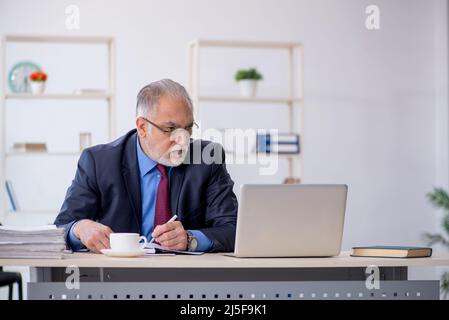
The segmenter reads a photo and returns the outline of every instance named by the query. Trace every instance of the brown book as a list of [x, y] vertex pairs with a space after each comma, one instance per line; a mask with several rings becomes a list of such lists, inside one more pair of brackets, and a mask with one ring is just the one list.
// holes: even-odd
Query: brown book
[[47, 150], [47, 148], [46, 143], [14, 143], [13, 149], [15, 150], [13, 151], [28, 152], [46, 152]]
[[356, 247], [352, 248], [351, 256], [356, 257], [377, 257], [400, 258], [407, 258], [430, 257], [432, 254], [432, 248], [426, 247], [413, 247], [391, 246], [370, 246], [366, 247]]

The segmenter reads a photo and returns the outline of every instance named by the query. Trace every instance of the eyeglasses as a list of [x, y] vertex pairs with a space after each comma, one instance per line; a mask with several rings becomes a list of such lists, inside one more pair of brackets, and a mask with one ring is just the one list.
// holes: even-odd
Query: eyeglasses
[[194, 122], [190, 125], [186, 127], [177, 127], [173, 126], [171, 127], [162, 127], [144, 117], [140, 117], [162, 132], [168, 135], [172, 134], [175, 131], [179, 129], [183, 129], [191, 133], [193, 129], [193, 127], [198, 128], [199, 128], [198, 124], [195, 122]]

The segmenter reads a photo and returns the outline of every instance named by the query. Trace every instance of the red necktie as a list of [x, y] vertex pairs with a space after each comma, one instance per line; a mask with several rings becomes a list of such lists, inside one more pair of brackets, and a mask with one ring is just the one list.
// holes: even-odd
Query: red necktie
[[159, 164], [155, 166], [161, 175], [158, 186], [156, 201], [155, 212], [154, 229], [158, 225], [165, 224], [172, 216], [170, 206], [169, 187], [169, 183], [166, 171], [166, 166]]

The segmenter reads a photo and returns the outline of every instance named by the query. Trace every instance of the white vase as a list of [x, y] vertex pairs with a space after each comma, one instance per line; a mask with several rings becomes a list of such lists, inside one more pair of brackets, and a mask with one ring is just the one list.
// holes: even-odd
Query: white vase
[[254, 97], [256, 94], [257, 84], [257, 80], [245, 79], [244, 80], [240, 80], [238, 81], [240, 92], [241, 95], [245, 97]]
[[45, 81], [31, 81], [30, 83], [31, 89], [31, 93], [34, 94], [41, 94], [44, 92], [45, 88]]

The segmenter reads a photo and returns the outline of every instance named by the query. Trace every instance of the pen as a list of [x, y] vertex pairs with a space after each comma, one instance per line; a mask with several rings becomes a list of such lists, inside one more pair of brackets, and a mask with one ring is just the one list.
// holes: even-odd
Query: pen
[[[173, 215], [167, 223], [175, 221], [177, 219], [177, 215], [174, 215], [174, 217]], [[155, 240], [155, 239], [153, 236], [149, 243], [153, 243]]]

